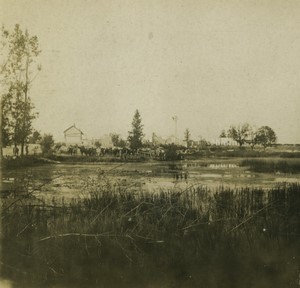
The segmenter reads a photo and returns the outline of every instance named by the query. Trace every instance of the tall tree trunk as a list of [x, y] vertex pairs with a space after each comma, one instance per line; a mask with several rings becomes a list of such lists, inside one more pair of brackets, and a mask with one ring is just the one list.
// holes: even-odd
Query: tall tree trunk
[[[1, 116], [0, 123], [1, 134], [0, 145], [0, 156], [1, 160], [3, 156], [3, 145], [2, 140], [3, 142], [2, 135], [2, 118]], [[3, 114], [2, 106], [2, 102], [1, 100], [0, 107], [0, 108]]]
[[1, 95], [0, 109], [1, 111], [0, 126], [1, 132], [0, 147], [0, 156], [2, 160], [3, 154], [3, 136], [2, 138], [3, 134], [2, 136], [3, 127], [2, 125], [3, 125], [2, 121], [3, 117], [2, 119], [3, 107], [3, 99]]
[[27, 115], [27, 109], [28, 91], [28, 76], [29, 60], [27, 56], [26, 67], [25, 80], [24, 97], [24, 103], [23, 120], [23, 128], [21, 140], [21, 157], [25, 156], [24, 155], [24, 149], [25, 143], [27, 136], [27, 131], [25, 131], [26, 127]]

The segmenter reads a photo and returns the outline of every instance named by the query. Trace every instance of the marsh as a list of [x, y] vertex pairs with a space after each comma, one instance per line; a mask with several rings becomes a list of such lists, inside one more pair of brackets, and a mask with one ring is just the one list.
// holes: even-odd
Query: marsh
[[250, 166], [243, 166], [242, 159], [206, 159], [190, 161], [129, 163], [95, 163], [55, 164], [9, 170], [2, 173], [7, 187], [2, 193], [2, 267], [1, 271], [2, 283], [8, 287], [227, 287], [285, 287], [288, 282], [290, 287], [299, 287], [299, 206], [300, 202], [299, 173], [263, 172], [253, 172]]

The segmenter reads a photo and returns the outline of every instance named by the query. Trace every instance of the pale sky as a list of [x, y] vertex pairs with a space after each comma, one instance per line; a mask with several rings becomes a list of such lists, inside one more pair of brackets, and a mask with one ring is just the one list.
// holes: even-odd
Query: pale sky
[[0, 0], [0, 22], [11, 30], [17, 22], [32, 35], [38, 36], [42, 52], [38, 60], [42, 65], [42, 70], [33, 84], [30, 94], [40, 115], [33, 125], [42, 132], [52, 133], [58, 141], [62, 138], [64, 130], [74, 123], [90, 138], [97, 138], [112, 131], [127, 137], [135, 109], [140, 110], [147, 139], [153, 132], [164, 137], [174, 133], [174, 123], [171, 116], [178, 115], [178, 135], [183, 138], [184, 129], [189, 128], [193, 139], [198, 140], [200, 136], [212, 141], [218, 137], [222, 129], [228, 129], [230, 125], [246, 122], [256, 126], [269, 125], [276, 132], [280, 143], [300, 143], [300, 1], [278, 0], [238, 0], [109, 0]]

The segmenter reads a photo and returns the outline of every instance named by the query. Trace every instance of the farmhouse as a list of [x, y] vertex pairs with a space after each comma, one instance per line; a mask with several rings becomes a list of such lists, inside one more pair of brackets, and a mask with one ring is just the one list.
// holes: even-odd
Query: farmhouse
[[83, 132], [75, 126], [75, 124], [73, 125], [64, 131], [64, 135], [65, 143], [68, 144], [82, 144], [83, 140], [82, 138], [83, 134]]

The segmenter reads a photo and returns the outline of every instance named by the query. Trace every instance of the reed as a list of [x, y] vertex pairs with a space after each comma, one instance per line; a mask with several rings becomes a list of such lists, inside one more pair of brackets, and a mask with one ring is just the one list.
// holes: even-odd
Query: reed
[[101, 181], [87, 182], [83, 191], [85, 197], [81, 199], [74, 199], [69, 203], [54, 200], [50, 203], [40, 202], [30, 198], [11, 206], [3, 202], [1, 243], [2, 249], [2, 276], [16, 280], [23, 287], [44, 287], [44, 285], [64, 285], [61, 287], [251, 287], [296, 287], [299, 280], [300, 217], [300, 184], [282, 185], [267, 191], [248, 187], [237, 189], [220, 187], [214, 191], [204, 187], [191, 187], [185, 190], [165, 189], [152, 192], [138, 192], [127, 187], [114, 184], [105, 179]]

